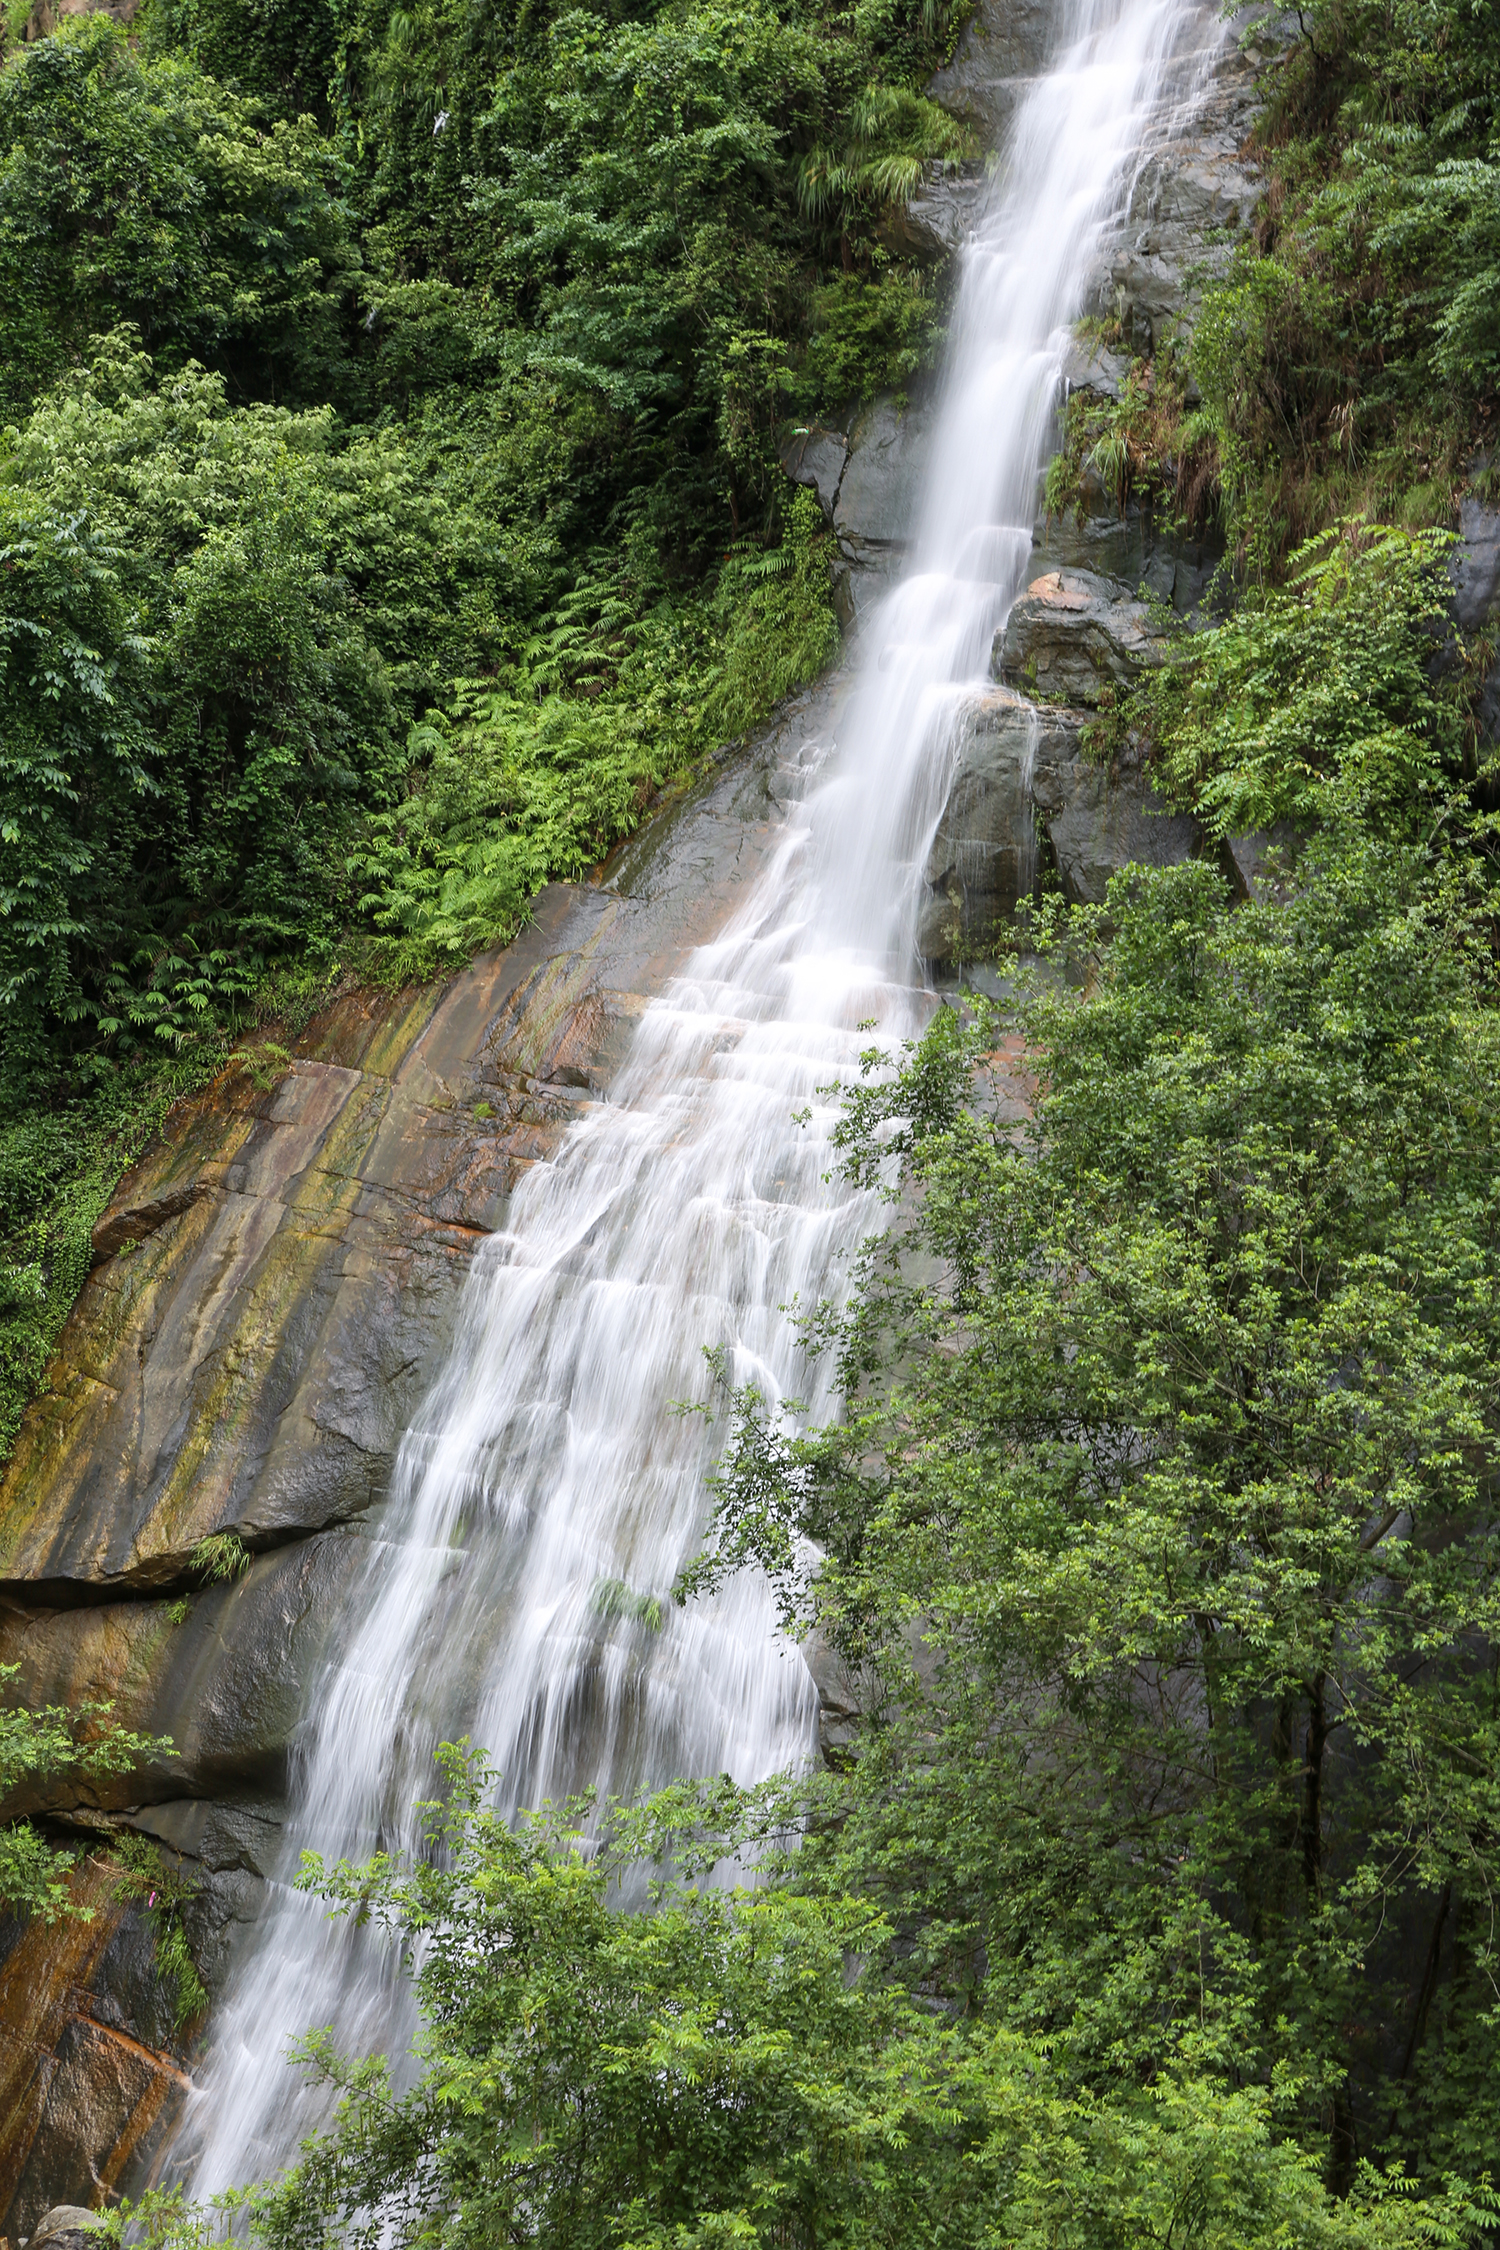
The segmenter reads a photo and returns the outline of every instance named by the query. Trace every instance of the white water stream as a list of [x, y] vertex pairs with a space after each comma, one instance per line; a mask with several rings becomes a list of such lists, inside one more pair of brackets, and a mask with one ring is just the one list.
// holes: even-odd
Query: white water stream
[[412, 1847], [414, 1800], [433, 1794], [433, 1746], [465, 1732], [491, 1750], [512, 1807], [598, 1783], [608, 1792], [723, 1771], [747, 1782], [812, 1754], [817, 1700], [801, 1658], [778, 1641], [764, 1588], [748, 1580], [651, 1626], [599, 1599], [606, 1583], [664, 1598], [702, 1528], [712, 1433], [668, 1404], [704, 1392], [703, 1344], [728, 1345], [736, 1379], [820, 1402], [781, 1306], [841, 1293], [846, 1255], [878, 1217], [870, 1200], [824, 1181], [833, 1111], [816, 1089], [851, 1072], [868, 1018], [891, 1040], [920, 1029], [930, 1009], [913, 948], [923, 864], [945, 795], [965, 709], [986, 676], [992, 636], [1027, 575], [1037, 480], [1068, 336], [1104, 234], [1122, 213], [1135, 161], [1194, 93], [1187, 35], [1205, 27], [1194, 0], [1061, 0], [1054, 62], [1024, 97], [964, 261], [911, 568], [866, 622], [839, 744], [810, 747], [779, 785], [788, 817], [770, 867], [720, 940], [701, 949], [641, 1020], [611, 1096], [572, 1126], [556, 1159], [525, 1174], [501, 1232], [476, 1254], [449, 1362], [408, 1436], [352, 1602], [348, 1636], [311, 1692], [283, 1881], [275, 1883], [224, 2003], [174, 2155], [198, 2195], [264, 2175], [286, 2160], [324, 2107], [281, 2058], [291, 2037], [329, 2023], [346, 2052], [404, 2051], [411, 2033], [410, 2000], [385, 1947], [350, 1932], [288, 1886], [302, 1846], [333, 1857]]

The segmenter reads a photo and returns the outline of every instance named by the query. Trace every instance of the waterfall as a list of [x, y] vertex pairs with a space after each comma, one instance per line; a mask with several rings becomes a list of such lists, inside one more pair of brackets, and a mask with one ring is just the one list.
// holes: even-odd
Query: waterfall
[[806, 745], [779, 779], [787, 812], [778, 847], [748, 902], [643, 1015], [608, 1103], [593, 1104], [513, 1194], [506, 1227], [476, 1253], [448, 1363], [403, 1444], [340, 1646], [311, 1690], [282, 1871], [225, 1996], [172, 2161], [200, 2195], [274, 2171], [325, 2111], [282, 2058], [291, 2037], [329, 2023], [345, 2050], [404, 2052], [412, 2030], [409, 1995], [384, 1944], [334, 1923], [289, 1884], [302, 1846], [338, 1857], [413, 1846], [413, 1801], [433, 1793], [433, 1746], [465, 1732], [490, 1750], [513, 1808], [595, 1784], [614, 1792], [725, 1770], [744, 1782], [811, 1756], [817, 1701], [801, 1657], [778, 1639], [766, 1589], [748, 1579], [682, 1612], [663, 1600], [701, 1530], [713, 1433], [670, 1403], [704, 1393], [703, 1345], [724, 1345], [737, 1380], [827, 1406], [781, 1306], [840, 1295], [849, 1251], [879, 1219], [878, 1203], [826, 1178], [835, 1106], [818, 1089], [851, 1072], [871, 1018], [891, 1042], [919, 1031], [930, 1009], [913, 946], [923, 863], [942, 807], [953, 743], [1028, 564], [1037, 482], [1069, 334], [1106, 231], [1122, 215], [1133, 165], [1190, 91], [1177, 58], [1203, 17], [1192, 0], [1063, 0], [1053, 63], [1023, 99], [962, 260], [950, 349], [910, 568], [864, 624], [838, 744]]

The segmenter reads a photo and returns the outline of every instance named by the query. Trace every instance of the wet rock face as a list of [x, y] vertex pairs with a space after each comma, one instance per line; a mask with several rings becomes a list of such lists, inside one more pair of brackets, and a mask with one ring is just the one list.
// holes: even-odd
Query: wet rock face
[[985, 187], [983, 166], [972, 162], [952, 169], [934, 161], [922, 185], [907, 202], [894, 205], [876, 230], [880, 241], [894, 255], [935, 266], [961, 248], [969, 234]]
[[96, 1263], [0, 1487], [0, 1587], [28, 1611], [201, 1592], [196, 1550], [205, 1537], [231, 1532], [256, 1554], [361, 1520], [387, 1491], [396, 1447], [440, 1361], [470, 1258], [501, 1221], [515, 1179], [554, 1152], [569, 1122], [607, 1087], [641, 1007], [690, 946], [715, 930], [757, 868], [771, 830], [763, 769], [778, 753], [769, 737], [745, 771], [716, 778], [685, 805], [667, 833], [638, 843], [615, 887], [551, 886], [515, 944], [478, 960], [446, 985], [398, 995], [351, 995], [314, 1023], [289, 1069], [268, 1089], [237, 1068], [170, 1114], [159, 1140], [125, 1180], [95, 1232]]
[[[923, 871], [930, 892], [918, 929], [918, 947], [928, 961], [947, 964], [1001, 944], [1019, 901], [1032, 897], [1037, 875], [1037, 838], [1031, 785], [1038, 751], [1044, 739], [1055, 749], [1058, 721], [1014, 695], [999, 689], [975, 701], [962, 730], [949, 791]], [[1070, 742], [1076, 735], [1076, 724], [1068, 721], [1063, 729]]]
[[952, 62], [932, 79], [927, 90], [931, 98], [971, 124], [982, 146], [997, 146], [1027, 85], [1044, 68], [1056, 36], [1056, 11], [1042, 0], [980, 0], [960, 37]]
[[1077, 903], [1102, 904], [1111, 879], [1128, 865], [1171, 866], [1201, 854], [1203, 834], [1191, 816], [1171, 812], [1139, 771], [1112, 770], [1084, 753], [1078, 732], [1070, 742], [1062, 726], [1038, 754], [1032, 784], [1032, 796], [1052, 850], [1065, 895]]
[[901, 406], [888, 394], [848, 416], [846, 430], [822, 424], [795, 433], [781, 451], [783, 466], [793, 481], [815, 489], [838, 544], [835, 598], [842, 622], [848, 628], [886, 588], [912, 537], [926, 463], [930, 418], [927, 407], [918, 401]]
[[1016, 906], [1035, 894], [1045, 850], [1066, 898], [1081, 904], [1102, 904], [1111, 879], [1128, 865], [1167, 866], [1202, 853], [1202, 832], [1192, 817], [1171, 813], [1140, 771], [1106, 766], [1083, 747], [1087, 712], [1034, 705], [1002, 688], [977, 699], [961, 734], [953, 775], [924, 871], [929, 890], [919, 927], [919, 945], [928, 962], [940, 970], [1006, 946]]
[[1085, 571], [1054, 571], [1035, 578], [1015, 604], [995, 643], [994, 670], [1005, 683], [1074, 705], [1097, 707], [1107, 687], [1126, 688], [1146, 669], [1162, 664], [1166, 651], [1165, 627], [1145, 601], [1131, 596], [1118, 582]]
[[113, 1873], [102, 1860], [90, 1858], [71, 1878], [75, 1904], [90, 1911], [93, 1919], [0, 1926], [0, 2230], [12, 2243], [29, 2234], [38, 2244], [50, 2225], [52, 2250], [87, 2250], [79, 2212], [97, 2208], [116, 2193], [128, 2167], [148, 2160], [186, 2091], [185, 2057], [171, 2023], [171, 2003], [156, 1969], [152, 1935], [139, 1910], [117, 1899]]
[[886, 569], [902, 555], [912, 535], [927, 451], [928, 417], [920, 408], [899, 409], [891, 398], [882, 398], [860, 413], [851, 427], [849, 455], [831, 511], [834, 529], [846, 561], [868, 568]]
[[[352, 994], [313, 1023], [280, 1081], [263, 1087], [238, 1069], [174, 1111], [99, 1223], [91, 1273], [0, 1488], [0, 1662], [20, 1667], [15, 1693], [32, 1704], [110, 1701], [121, 1724], [173, 1742], [132, 1774], [14, 1794], [0, 1813], [36, 1815], [54, 1838], [97, 1851], [73, 1879], [92, 1921], [0, 1928], [0, 2229], [13, 2243], [59, 2202], [96, 2207], [140, 2185], [185, 2093], [191, 2062], [144, 1914], [120, 1897], [104, 1855], [123, 1831], [152, 1838], [191, 1888], [180, 1921], [211, 2002], [282, 1854], [287, 1772], [309, 1685], [340, 1626], [402, 1436], [446, 1350], [464, 1277], [524, 1168], [551, 1157], [581, 1106], [605, 1094], [639, 1015], [693, 947], [716, 934], [779, 841], [779, 765], [834, 723], [841, 682], [789, 705], [758, 743], [629, 842], [598, 886], [552, 886], [522, 937], [442, 985], [400, 995]], [[198, 1542], [228, 1532], [244, 1545], [248, 1566], [206, 1583]]]
[[1119, 325], [1123, 345], [1136, 354], [1151, 353], [1171, 338], [1185, 340], [1191, 334], [1205, 284], [1227, 271], [1237, 243], [1247, 235], [1261, 190], [1260, 170], [1242, 153], [1256, 116], [1255, 64], [1234, 45], [1219, 44], [1204, 92], [1193, 105], [1190, 125], [1147, 159], [1134, 180], [1127, 209], [1092, 281], [1087, 311]]

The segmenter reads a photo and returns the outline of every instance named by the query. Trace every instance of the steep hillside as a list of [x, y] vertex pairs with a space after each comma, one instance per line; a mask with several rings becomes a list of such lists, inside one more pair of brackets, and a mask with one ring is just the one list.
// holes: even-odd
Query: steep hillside
[[[851, 1249], [847, 1300], [787, 1306], [832, 1390], [813, 1426], [718, 1354], [709, 1530], [671, 1592], [689, 1607], [759, 1573], [818, 1686], [821, 1765], [745, 1787], [695, 1774], [645, 1802], [498, 1821], [481, 1745], [446, 1752], [424, 1858], [309, 1870], [336, 1913], [385, 1922], [406, 1943], [427, 2045], [396, 2074], [288, 2021], [330, 2091], [328, 2130], [237, 2221], [268, 2246], [397, 2241], [693, 2250], [695, 2244], [1377, 2246], [1495, 2241], [1498, 1531], [1495, 758], [1500, 721], [1500, 505], [1488, 456], [1500, 365], [1500, 36], [1492, 8], [1320, 1], [1295, 13], [1202, 18], [1092, 270], [1044, 441], [1017, 592], [960, 704], [911, 882], [919, 970], [941, 999], [926, 1035], [842, 1086], [835, 1181], [886, 1194], [891, 1230]], [[1064, 14], [1023, 0], [482, 7], [470, 0], [148, 0], [138, 9], [11, 12], [0, 76], [0, 1129], [0, 1669], [10, 1705], [0, 1724], [0, 2230], [41, 2247], [49, 2208], [86, 2205], [183, 2247], [212, 2237], [169, 2187], [218, 2003], [285, 1876], [318, 1685], [365, 1585], [400, 1442], [450, 1351], [472, 1262], [576, 1120], [608, 1103], [640, 1018], [785, 853], [810, 764], [843, 728], [875, 608], [911, 560], [961, 259]], [[655, 1636], [667, 1592], [617, 1581], [599, 1616]]]

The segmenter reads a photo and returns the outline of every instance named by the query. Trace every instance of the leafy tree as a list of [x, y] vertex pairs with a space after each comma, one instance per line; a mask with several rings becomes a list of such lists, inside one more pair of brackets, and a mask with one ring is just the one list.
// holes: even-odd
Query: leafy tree
[[267, 955], [329, 927], [338, 876], [337, 843], [361, 802], [380, 801], [398, 771], [389, 684], [337, 555], [329, 481], [306, 475], [329, 431], [277, 412], [226, 417], [220, 383], [189, 370], [173, 395], [145, 393], [136, 366], [105, 361], [98, 390], [86, 381], [28, 425], [9, 463], [7, 567], [0, 582], [0, 704], [6, 753], [0, 772], [0, 960], [5, 1068], [14, 1089], [59, 1060], [66, 1044], [159, 1034], [171, 1040], [243, 1003]]
[[[482, 23], [445, 0], [411, 11], [367, 0], [349, 37], [349, 115], [364, 161], [374, 295], [398, 327], [414, 286], [427, 291], [421, 314], [443, 335], [438, 364], [454, 369], [476, 345], [453, 292], [480, 290], [557, 390], [595, 395], [615, 418], [618, 470], [672, 506], [672, 537], [704, 555], [699, 517], [724, 505], [774, 531], [774, 441], [809, 320], [809, 276], [829, 255], [868, 274], [875, 261], [874, 226], [891, 195], [906, 192], [927, 161], [949, 161], [968, 145], [956, 124], [906, 84], [937, 61], [948, 20], [868, 3], [830, 21], [812, 9], [760, 5], [496, 12]], [[899, 323], [893, 351], [909, 350], [911, 322]]]
[[339, 15], [329, 0], [257, 0], [247, 7], [242, 0], [152, 0], [143, 22], [147, 52], [185, 54], [207, 75], [288, 121], [310, 114], [326, 125], [330, 111], [339, 49]]
[[[1305, 2155], [1275, 2131], [1275, 2104], [1259, 2091], [1223, 2092], [1186, 2073], [1132, 2105], [1074, 2091], [1044, 2052], [1013, 2037], [946, 2024], [870, 1971], [888, 1933], [857, 1898], [664, 1885], [653, 1911], [610, 1910], [612, 1879], [636, 1875], [663, 1808], [648, 1806], [600, 1854], [581, 1851], [567, 1812], [537, 1817], [517, 1832], [485, 1810], [487, 1771], [460, 1748], [443, 1752], [449, 1798], [428, 1808], [430, 1860], [405, 1870], [384, 1859], [328, 1870], [310, 1860], [301, 1881], [332, 1899], [334, 1912], [387, 1927], [415, 1970], [424, 2019], [419, 2082], [398, 2093], [382, 2060], [345, 2061], [322, 2033], [303, 2044], [301, 2063], [340, 2091], [337, 2121], [276, 2184], [220, 2199], [219, 2211], [273, 2250], [314, 2243], [599, 2245], [953, 2245], [985, 2242], [1105, 2250], [1165, 2240], [1196, 2250], [1367, 2250], [1470, 2241], [1490, 2206], [1457, 2193], [1414, 2204], [1367, 2172], [1344, 2204], [1330, 2198]], [[111, 2216], [114, 2237], [182, 2248], [216, 2238], [217, 2218], [159, 2193]]]
[[[856, 1091], [842, 1135], [849, 1167], [902, 1193], [904, 1221], [866, 1254], [853, 1308], [822, 1331], [837, 1352], [848, 1417], [819, 1434], [792, 1436], [746, 1396], [721, 1481], [719, 1569], [754, 1555], [870, 1681], [876, 1717], [842, 1824], [808, 1840], [810, 1859], [872, 1895], [905, 1933], [906, 1970], [1067, 2054], [1096, 2087], [1157, 2075], [1186, 2029], [1231, 2084], [1302, 2078], [1305, 2133], [1322, 2140], [1335, 2182], [1384, 2146], [1422, 2050], [1432, 2079], [1396, 2145], [1432, 2167], [1485, 2160], [1466, 2107], [1469, 2072], [1495, 2066], [1488, 1898], [1494, 1878], [1497, 1561], [1491, 1466], [1500, 1388], [1493, 966], [1467, 870], [1345, 822], [1308, 842], [1291, 898], [1231, 909], [1211, 867], [1134, 872], [1058, 937], [1087, 982], [1033, 982], [1015, 1004], [945, 1012], [895, 1075]], [[985, 1063], [1018, 1033], [1037, 1095], [1024, 1123]], [[1447, 1947], [1442, 2033], [1418, 1964]], [[828, 1550], [815, 1581], [802, 1581], [797, 1534]]]
[[1444, 628], [1446, 532], [1412, 533], [1356, 522], [1341, 524], [1291, 557], [1285, 585], [1251, 593], [1221, 626], [1178, 644], [1173, 661], [1121, 712], [1118, 731], [1137, 727], [1151, 744], [1154, 775], [1171, 796], [1190, 804], [1215, 838], [1289, 823], [1304, 825], [1357, 794], [1367, 818], [1391, 834], [1423, 832], [1437, 818], [1446, 773], [1456, 780], [1464, 760], [1459, 701], [1433, 672], [1433, 637]]
[[0, 348], [4, 401], [14, 411], [88, 351], [93, 337], [128, 318], [169, 366], [192, 354], [218, 362], [251, 395], [287, 389], [321, 397], [338, 385], [344, 315], [360, 264], [338, 191], [337, 160], [308, 120], [258, 129], [244, 104], [177, 56], [144, 57], [108, 15], [67, 18], [56, 35], [22, 49], [0, 75]]

